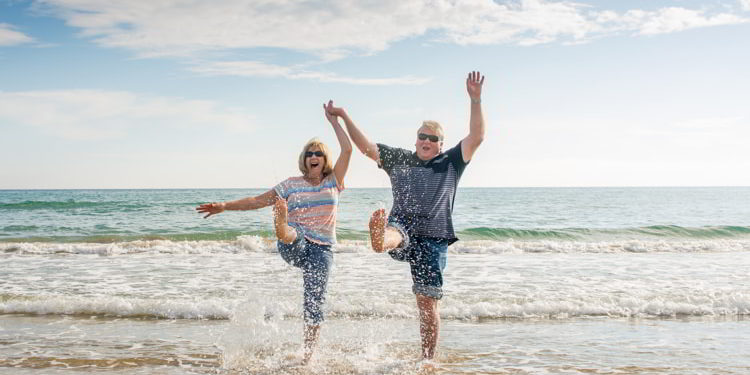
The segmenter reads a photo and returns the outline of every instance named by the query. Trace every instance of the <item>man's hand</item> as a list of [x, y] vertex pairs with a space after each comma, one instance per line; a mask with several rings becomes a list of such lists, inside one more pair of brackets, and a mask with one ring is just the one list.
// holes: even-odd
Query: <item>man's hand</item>
[[472, 102], [479, 102], [481, 99], [481, 95], [482, 87], [484, 80], [484, 75], [483, 77], [479, 71], [474, 71], [469, 73], [466, 81], [467, 91], [469, 95]]
[[344, 109], [340, 107], [335, 107], [330, 99], [328, 103], [323, 105], [324, 109], [325, 115], [328, 121], [332, 123], [338, 123], [338, 117], [345, 115]]

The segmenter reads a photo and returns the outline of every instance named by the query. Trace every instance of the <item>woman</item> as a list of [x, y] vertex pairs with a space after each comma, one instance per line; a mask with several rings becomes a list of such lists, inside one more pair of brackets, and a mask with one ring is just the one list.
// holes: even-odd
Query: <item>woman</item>
[[327, 105], [323, 105], [326, 118], [332, 125], [341, 148], [341, 152], [334, 166], [331, 161], [330, 153], [326, 145], [314, 138], [305, 145], [299, 157], [299, 166], [302, 176], [288, 178], [261, 195], [228, 202], [202, 204], [196, 210], [200, 213], [208, 213], [204, 218], [229, 210], [252, 210], [274, 205], [274, 223], [279, 253], [285, 261], [303, 270], [304, 298], [303, 306], [304, 314], [304, 364], [309, 361], [318, 338], [321, 324], [324, 319], [322, 310], [330, 268], [333, 260], [331, 246], [336, 243], [335, 227], [339, 193], [344, 189], [344, 178], [347, 171], [352, 151], [352, 146], [346, 133], [338, 121], [339, 116], [347, 123], [352, 122], [342, 107], [335, 107], [330, 100]]

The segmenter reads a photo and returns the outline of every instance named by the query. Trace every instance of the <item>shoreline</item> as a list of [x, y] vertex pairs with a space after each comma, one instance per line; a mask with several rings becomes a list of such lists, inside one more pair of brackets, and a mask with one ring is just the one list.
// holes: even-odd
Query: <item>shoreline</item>
[[[487, 374], [507, 373], [526, 374], [566, 372], [577, 374], [608, 372], [635, 374], [743, 374], [750, 369], [750, 348], [743, 346], [745, 321], [618, 320], [584, 319], [567, 321], [515, 321], [472, 322], [448, 321], [444, 323], [436, 363], [441, 372]], [[300, 320], [260, 322], [247, 316], [236, 321], [200, 321], [182, 322], [130, 320], [95, 320], [60, 318], [40, 318], [41, 322], [3, 316], [6, 330], [24, 332], [12, 340], [14, 345], [1, 349], [0, 369], [29, 370], [97, 371], [101, 373], [130, 373], [207, 374], [239, 372], [253, 374], [297, 374], [300, 369], [293, 366], [301, 351], [298, 332], [301, 328]], [[389, 330], [383, 333], [383, 320], [364, 320], [358, 321], [331, 319], [324, 324], [319, 348], [308, 371], [313, 373], [382, 374], [415, 374], [418, 357], [417, 324], [412, 318], [388, 322]], [[19, 343], [35, 330], [37, 334], [52, 340], [43, 351], [33, 356], [24, 355]], [[53, 339], [54, 332], [68, 332]], [[46, 326], [54, 329], [35, 329]]]

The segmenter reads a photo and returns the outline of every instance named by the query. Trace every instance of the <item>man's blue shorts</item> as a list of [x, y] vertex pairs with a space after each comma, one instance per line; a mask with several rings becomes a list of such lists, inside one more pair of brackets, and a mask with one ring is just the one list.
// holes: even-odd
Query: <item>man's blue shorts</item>
[[401, 233], [403, 240], [400, 246], [388, 252], [393, 259], [410, 263], [414, 293], [440, 300], [443, 295], [443, 271], [446, 265], [447, 249], [450, 242], [448, 239], [420, 236], [413, 234], [407, 221], [392, 215], [388, 217], [388, 226], [394, 227]]
[[328, 278], [333, 261], [333, 256], [330, 245], [324, 245], [312, 242], [305, 239], [301, 228], [293, 223], [288, 224], [295, 229], [298, 237], [290, 244], [286, 244], [280, 241], [277, 242], [277, 247], [282, 258], [291, 265], [302, 269], [303, 275], [304, 296], [303, 300], [304, 320], [307, 325], [318, 325], [324, 320], [323, 307], [325, 301]]

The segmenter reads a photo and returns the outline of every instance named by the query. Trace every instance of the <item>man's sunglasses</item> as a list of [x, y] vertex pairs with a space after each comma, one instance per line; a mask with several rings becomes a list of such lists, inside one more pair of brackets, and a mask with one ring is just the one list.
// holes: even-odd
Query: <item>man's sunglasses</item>
[[420, 140], [424, 140], [429, 139], [432, 143], [437, 142], [439, 141], [439, 137], [434, 135], [430, 135], [423, 133], [419, 133], [418, 135], [418, 139]]
[[313, 156], [321, 157], [325, 156], [324, 152], [320, 151], [310, 152], [312, 151], [308, 151], [306, 152], [305, 153], [305, 157], [308, 158]]

